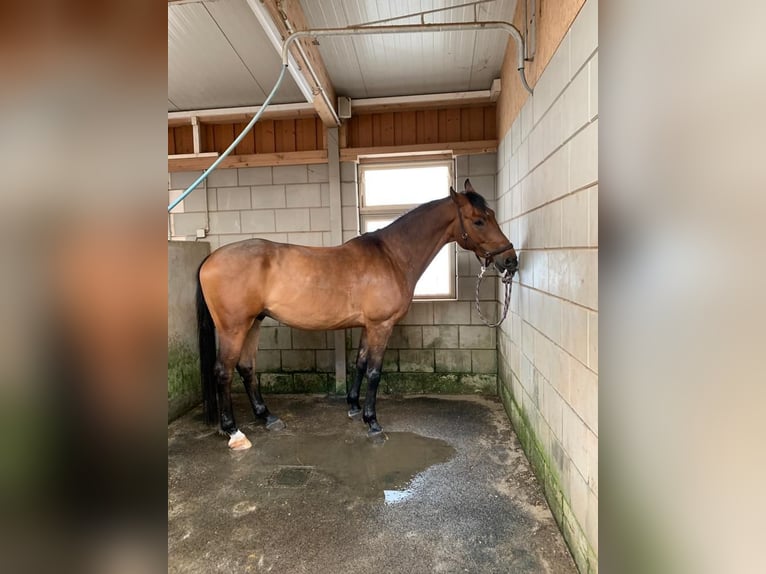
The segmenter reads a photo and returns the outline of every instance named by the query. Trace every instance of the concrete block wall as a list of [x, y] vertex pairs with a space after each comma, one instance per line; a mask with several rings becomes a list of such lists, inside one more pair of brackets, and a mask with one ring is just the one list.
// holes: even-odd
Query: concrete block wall
[[168, 247], [168, 421], [174, 419], [199, 402], [201, 395], [197, 338], [196, 305], [196, 273], [199, 265], [210, 252], [209, 245], [205, 242], [169, 242]]
[[[329, 182], [327, 164], [313, 165], [226, 169], [213, 172], [205, 188], [194, 190], [171, 217], [173, 239], [194, 240], [197, 228], [204, 228], [209, 218], [209, 234], [205, 239], [213, 249], [229, 243], [253, 237], [306, 245], [330, 246]], [[475, 280], [480, 264], [472, 254], [457, 248], [458, 301], [415, 301], [408, 314], [394, 330], [385, 359], [381, 392], [497, 392], [497, 344], [495, 330], [483, 325], [474, 307]], [[263, 386], [272, 392], [331, 392], [334, 388], [334, 341], [332, 332], [304, 332], [267, 319], [263, 323], [256, 366]], [[456, 164], [457, 187], [462, 189], [465, 178], [470, 177], [473, 185], [494, 207], [496, 162], [496, 153], [458, 158]], [[357, 235], [359, 230], [358, 181], [357, 164], [343, 161], [341, 168], [342, 236], [345, 241]], [[483, 281], [480, 295], [484, 314], [494, 318], [497, 309], [495, 281]], [[347, 379], [353, 376], [360, 329], [352, 329], [346, 335]], [[170, 173], [169, 194], [171, 199], [198, 176], [199, 172]]]
[[[194, 239], [197, 229], [208, 227], [209, 231], [206, 239], [213, 250], [223, 245], [250, 238], [262, 238], [274, 241], [316, 246], [330, 245], [330, 214], [328, 166], [324, 164], [244, 168], [217, 170], [185, 199], [172, 216], [171, 232], [174, 239]], [[169, 174], [169, 192], [171, 198], [195, 180], [202, 172], [177, 172]]]
[[520, 269], [513, 287], [511, 317], [498, 331], [498, 365], [501, 396], [540, 480], [545, 486], [546, 496], [582, 572], [597, 571], [598, 546], [598, 72], [598, 0], [587, 0], [535, 87], [534, 93], [499, 143], [497, 159], [497, 199], [499, 220], [519, 251]]

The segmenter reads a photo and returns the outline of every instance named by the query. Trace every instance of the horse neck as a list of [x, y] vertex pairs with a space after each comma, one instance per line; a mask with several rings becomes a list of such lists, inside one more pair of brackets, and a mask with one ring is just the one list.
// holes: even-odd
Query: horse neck
[[435, 256], [444, 245], [455, 240], [453, 227], [457, 211], [450, 197], [425, 204], [406, 214], [378, 232], [380, 238], [386, 245], [391, 255], [395, 258], [406, 275], [412, 291], [418, 280]]

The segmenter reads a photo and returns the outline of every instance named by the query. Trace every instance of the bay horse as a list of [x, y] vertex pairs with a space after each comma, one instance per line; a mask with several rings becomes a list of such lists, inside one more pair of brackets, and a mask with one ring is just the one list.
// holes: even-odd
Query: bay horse
[[[252, 239], [223, 246], [207, 257], [198, 269], [197, 306], [200, 357], [205, 417], [208, 424], [220, 423], [220, 431], [229, 438], [228, 446], [236, 451], [249, 448], [252, 444], [236, 425], [231, 403], [231, 385], [234, 368], [239, 373], [256, 417], [265, 421], [267, 428], [274, 430], [284, 426], [280, 419], [270, 413], [263, 400], [259, 380], [253, 390], [254, 371], [261, 321], [268, 316], [288, 326], [306, 330], [329, 330], [362, 327], [353, 383], [347, 394], [348, 417], [356, 418], [361, 414], [371, 437], [383, 431], [376, 418], [376, 396], [384, 353], [393, 327], [409, 311], [417, 281], [443, 245], [454, 241], [503, 273], [514, 274], [519, 263], [514, 247], [500, 229], [493, 212], [467, 179], [460, 194], [451, 187], [449, 196], [422, 205], [403, 215], [384, 228], [358, 236], [337, 247], [309, 247]], [[361, 383], [365, 375], [369, 382], [363, 411], [359, 401]], [[215, 331], [218, 335], [218, 351], [216, 356]]]

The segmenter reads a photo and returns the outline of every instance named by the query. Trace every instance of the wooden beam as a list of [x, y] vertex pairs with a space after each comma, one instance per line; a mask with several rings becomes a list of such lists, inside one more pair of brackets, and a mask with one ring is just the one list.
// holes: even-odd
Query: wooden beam
[[193, 131], [193, 149], [195, 154], [201, 153], [200, 130], [200, 124], [198, 118], [192, 116], [191, 123]]
[[[313, 43], [311, 39], [305, 38], [300, 38], [291, 45], [290, 50], [295, 60], [299, 64], [301, 73], [309, 86], [315, 87], [313, 103], [314, 108], [326, 126], [331, 127], [337, 127], [336, 118], [337, 96], [318, 48]], [[293, 32], [310, 29], [308, 22], [299, 0], [262, 0], [263, 5], [267, 10], [281, 35], [283, 40], [287, 38], [291, 32], [288, 28], [286, 21], [290, 24]], [[302, 57], [296, 45], [300, 43], [312, 68], [318, 77], [319, 83], [315, 82], [308, 70], [307, 64]], [[328, 103], [320, 93], [318, 89], [323, 89], [327, 95]]]
[[[310, 151], [299, 151], [276, 153], [262, 153], [243, 155], [231, 155], [222, 161], [218, 168], [228, 168], [251, 167], [287, 165], [327, 163], [327, 150], [312, 150]], [[215, 161], [215, 156], [195, 157], [168, 156], [168, 172], [205, 170]]]
[[492, 102], [496, 102], [500, 95], [502, 88], [501, 78], [493, 79], [490, 89], [490, 98]]
[[[168, 126], [191, 125], [193, 117], [197, 117], [199, 121], [207, 124], [248, 122], [257, 113], [261, 106], [242, 106], [244, 107], [222, 108], [190, 111], [168, 112]], [[273, 104], [268, 106], [262, 115], [261, 119], [291, 119], [315, 117], [316, 113], [312, 104], [306, 103], [296, 103], [292, 104]]]
[[357, 99], [352, 99], [352, 115], [359, 112], [370, 113], [377, 113], [389, 111], [401, 111], [422, 110], [438, 108], [463, 107], [474, 105], [486, 105], [492, 103], [492, 94], [490, 90], [481, 90], [479, 91], [440, 93], [434, 94]]
[[428, 155], [442, 153], [448, 153], [454, 155], [470, 155], [494, 152], [497, 150], [497, 139], [472, 141], [420, 144], [393, 146], [378, 146], [358, 148], [346, 148], [340, 150], [340, 161], [359, 161], [359, 157], [392, 157], [412, 155]]

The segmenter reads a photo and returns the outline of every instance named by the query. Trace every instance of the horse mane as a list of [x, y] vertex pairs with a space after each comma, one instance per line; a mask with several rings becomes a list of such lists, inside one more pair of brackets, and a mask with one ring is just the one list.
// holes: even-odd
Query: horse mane
[[473, 207], [484, 212], [486, 212], [489, 208], [484, 197], [474, 191], [469, 191], [464, 193], [466, 197]]
[[[428, 211], [437, 204], [446, 200], [451, 201], [451, 198], [448, 196], [443, 198], [437, 199], [420, 205], [404, 213], [387, 226], [374, 231], [362, 234], [357, 238], [365, 238], [365, 240], [371, 240], [373, 236], [377, 238], [379, 233], [390, 227], [405, 225], [417, 225], [418, 218], [423, 212]], [[489, 208], [485, 198], [475, 191], [466, 191], [464, 194], [473, 207], [486, 213]]]

